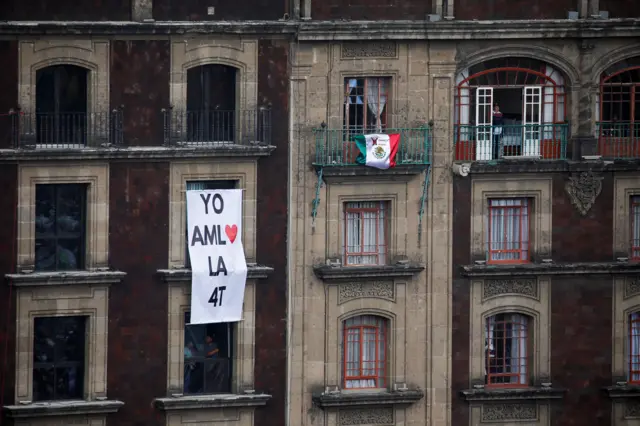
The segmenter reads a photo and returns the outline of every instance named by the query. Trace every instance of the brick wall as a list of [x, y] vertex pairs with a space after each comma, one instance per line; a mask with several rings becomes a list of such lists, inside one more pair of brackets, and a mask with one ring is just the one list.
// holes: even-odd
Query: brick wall
[[[196, 0], [154, 0], [153, 5], [153, 17], [157, 20], [196, 21], [209, 20], [213, 21], [226, 20], [277, 20], [283, 17], [288, 10], [288, 0], [241, 0], [237, 1], [221, 0], [210, 0], [203, 2]], [[214, 7], [214, 15], [208, 15], [208, 7]]]
[[432, 8], [431, 1], [425, 0], [373, 0], [369, 1], [363, 0], [333, 0], [317, 1], [312, 1], [311, 9], [311, 17], [315, 20], [345, 19], [360, 20], [422, 20], [426, 19], [426, 15], [432, 13]]
[[11, 147], [12, 142], [11, 135], [12, 125], [11, 127], [12, 117], [6, 115], [10, 109], [18, 107], [18, 45], [17, 41], [11, 40], [0, 40], [0, 56], [3, 62], [2, 78], [0, 78], [0, 149]]
[[577, 0], [488, 0], [480, 2], [476, 0], [456, 0], [455, 5], [455, 18], [461, 20], [494, 20], [517, 19], [567, 19], [567, 11], [577, 11], [578, 4]]
[[640, 3], [636, 0], [599, 0], [599, 10], [608, 11], [610, 18], [640, 18]]
[[91, 20], [99, 21], [110, 20], [130, 20], [131, 13], [130, 0], [58, 0], [54, 1], [48, 0], [5, 0], [0, 11], [0, 20], [27, 20], [68, 21]]

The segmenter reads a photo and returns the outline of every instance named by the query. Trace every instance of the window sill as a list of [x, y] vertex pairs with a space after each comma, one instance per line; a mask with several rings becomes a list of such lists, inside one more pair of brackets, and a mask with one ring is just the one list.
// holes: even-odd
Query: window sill
[[103, 269], [94, 269], [96, 270], [76, 271], [42, 272], [26, 272], [15, 274], [8, 274], [4, 276], [12, 286], [19, 287], [48, 286], [93, 284], [94, 285], [107, 285], [116, 284], [122, 281], [126, 275], [125, 272]]
[[[191, 281], [191, 277], [192, 273], [190, 268], [177, 268], [173, 269], [161, 269], [156, 271], [163, 281], [168, 282], [180, 282]], [[247, 279], [266, 279], [273, 272], [273, 268], [266, 266], [254, 264], [247, 264], [248, 270]]]
[[322, 166], [323, 174], [323, 178], [329, 183], [340, 183], [344, 177], [375, 177], [394, 176], [394, 178], [402, 180], [410, 180], [412, 176], [418, 175], [424, 172], [429, 166], [425, 164], [416, 164], [414, 165], [397, 165], [391, 169], [382, 170], [371, 167], [350, 165], [346, 166], [326, 165]]
[[316, 277], [325, 281], [356, 280], [402, 278], [409, 278], [423, 271], [426, 267], [416, 264], [409, 263], [407, 264], [399, 264], [383, 266], [344, 266], [318, 265], [313, 268]]
[[48, 417], [53, 416], [86, 415], [88, 414], [93, 415], [108, 414], [117, 412], [125, 403], [117, 400], [100, 400], [92, 401], [70, 400], [68, 401], [34, 402], [26, 404], [4, 406], [3, 409], [7, 417], [16, 418]]
[[320, 408], [323, 409], [346, 407], [375, 406], [378, 405], [395, 405], [404, 406], [411, 405], [424, 398], [425, 394], [420, 390], [408, 390], [406, 391], [382, 392], [343, 392], [339, 391], [335, 392], [325, 392], [312, 397], [313, 403]]
[[562, 399], [566, 391], [565, 389], [545, 387], [528, 387], [526, 388], [493, 388], [471, 389], [461, 391], [461, 395], [469, 402], [513, 401], [532, 400], [541, 400]]
[[227, 394], [205, 395], [182, 395], [178, 394], [174, 397], [158, 398], [154, 399], [154, 406], [158, 409], [163, 411], [184, 410], [205, 409], [265, 406], [271, 398], [271, 395], [265, 394]]
[[637, 273], [640, 269], [640, 263], [634, 262], [587, 262], [565, 263], [538, 263], [489, 265], [485, 264], [479, 265], [464, 265], [460, 267], [462, 276], [470, 278], [485, 278], [509, 276], [516, 275], [520, 276], [535, 275], [585, 275], [598, 274], [602, 275], [611, 274], [624, 274]]
[[593, 171], [600, 172], [623, 171], [636, 171], [638, 167], [638, 159], [618, 159], [614, 160], [596, 159], [584, 159], [580, 161], [576, 161], [565, 159], [536, 159], [529, 157], [513, 157], [506, 159], [483, 161], [455, 160], [456, 164], [463, 164], [468, 165], [470, 174], [521, 173], [548, 173]]
[[640, 384], [626, 384], [622, 385], [616, 385], [604, 388], [604, 391], [607, 392], [609, 397], [613, 399], [622, 398], [626, 399], [633, 398], [640, 398]]

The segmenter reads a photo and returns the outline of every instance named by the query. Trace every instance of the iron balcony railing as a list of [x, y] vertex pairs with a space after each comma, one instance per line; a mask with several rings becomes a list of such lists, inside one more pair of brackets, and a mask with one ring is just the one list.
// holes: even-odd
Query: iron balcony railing
[[531, 124], [492, 126], [455, 125], [454, 132], [455, 158], [459, 161], [486, 161], [517, 157], [531, 157], [552, 160], [561, 160], [566, 159], [569, 124], [562, 124]]
[[424, 165], [430, 163], [431, 141], [429, 127], [413, 128], [388, 128], [377, 131], [373, 129], [356, 129], [350, 128], [330, 129], [326, 128], [314, 129], [316, 152], [314, 164], [318, 166], [357, 166], [356, 159], [360, 152], [355, 142], [356, 136], [375, 133], [394, 134], [400, 134], [400, 144], [396, 156], [396, 165]]
[[164, 145], [175, 146], [210, 147], [229, 145], [271, 144], [271, 110], [267, 109], [221, 111], [223, 110], [183, 111], [171, 108], [163, 109], [164, 123]]
[[97, 148], [123, 145], [123, 112], [119, 108], [114, 111], [90, 113], [83, 112], [73, 113], [24, 113], [20, 111], [11, 114], [11, 133], [14, 148], [37, 149], [68, 149]]
[[596, 124], [598, 140], [598, 152], [602, 157], [612, 159], [625, 159], [640, 158], [640, 122], [601, 122]]

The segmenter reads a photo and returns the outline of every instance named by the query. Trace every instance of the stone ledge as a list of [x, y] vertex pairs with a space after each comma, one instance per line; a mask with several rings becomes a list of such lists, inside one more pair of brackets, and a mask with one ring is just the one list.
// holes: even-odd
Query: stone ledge
[[221, 408], [252, 407], [265, 406], [272, 396], [268, 394], [218, 394], [214, 395], [182, 395], [174, 397], [158, 398], [154, 400], [154, 407], [163, 411], [182, 410], [205, 409]]
[[508, 159], [476, 162], [468, 161], [456, 161], [457, 164], [468, 164], [470, 167], [470, 174], [529, 173], [551, 173], [574, 172], [584, 172], [588, 171], [597, 172], [638, 171], [640, 168], [640, 159], [618, 160], [587, 160], [581, 161], [559, 160], [525, 159], [512, 158]]
[[623, 384], [625, 385], [616, 385], [604, 388], [603, 390], [608, 393], [608, 396], [613, 399], [622, 398], [626, 399], [633, 398], [640, 398], [640, 385]]
[[401, 278], [410, 278], [426, 269], [424, 266], [416, 264], [395, 264], [397, 265], [379, 266], [357, 266], [347, 267], [341, 266], [319, 265], [313, 267], [314, 274], [320, 279], [327, 281], [350, 280], [350, 281], [359, 280], [378, 279]]
[[226, 157], [258, 157], [269, 156], [276, 146], [268, 145], [227, 145], [218, 147], [186, 147], [182, 148], [158, 146], [148, 147], [95, 148], [77, 149], [0, 149], [0, 162], [30, 161], [75, 160], [107, 160], [111, 159], [128, 160], [173, 160], [197, 158]]
[[4, 406], [3, 409], [7, 417], [16, 418], [45, 417], [56, 416], [79, 415], [94, 415], [116, 413], [124, 404], [124, 402], [117, 400], [87, 401], [72, 401], [37, 402], [33, 402], [26, 404]]
[[322, 166], [314, 165], [317, 169], [322, 168], [323, 178], [330, 182], [342, 182], [344, 178], [351, 178], [366, 177], [368, 181], [371, 178], [379, 178], [388, 181], [389, 179], [404, 180], [408, 180], [413, 176], [418, 175], [424, 172], [428, 169], [429, 165], [400, 165], [386, 170], [382, 170], [371, 167], [357, 165], [353, 166], [338, 166], [328, 165]]
[[[190, 268], [178, 268], [176, 269], [163, 269], [157, 270], [157, 274], [166, 282], [178, 282], [191, 281], [191, 277], [192, 273]], [[248, 268], [247, 279], [265, 279], [275, 270], [272, 268], [267, 266], [252, 264], [247, 264]]]
[[413, 404], [424, 398], [425, 394], [422, 390], [409, 390], [405, 391], [383, 392], [338, 392], [317, 394], [312, 396], [312, 400], [315, 405], [322, 409], [332, 408], [347, 407], [373, 406], [380, 405], [396, 405], [405, 406]]
[[76, 271], [42, 272], [27, 272], [15, 274], [8, 274], [4, 276], [12, 286], [19, 287], [49, 286], [68, 285], [82, 285], [86, 284], [103, 285], [107, 285], [116, 284], [122, 281], [127, 274], [125, 272], [110, 270], [101, 270]]
[[539, 263], [496, 265], [464, 265], [460, 267], [462, 276], [470, 278], [499, 277], [507, 276], [556, 275], [586, 275], [591, 274], [604, 275], [608, 274], [617, 275], [632, 274], [640, 272], [640, 262], [578, 262], [574, 263]]
[[461, 391], [461, 395], [469, 402], [513, 401], [532, 400], [541, 400], [562, 399], [566, 391], [565, 389], [545, 387], [529, 387], [527, 388], [511, 388], [506, 389], [494, 388], [470, 389]]

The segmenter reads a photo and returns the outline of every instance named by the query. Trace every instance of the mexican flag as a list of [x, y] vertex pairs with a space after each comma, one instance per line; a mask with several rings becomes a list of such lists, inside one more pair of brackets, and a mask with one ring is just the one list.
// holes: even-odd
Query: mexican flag
[[356, 136], [355, 141], [360, 152], [355, 160], [359, 164], [380, 169], [388, 169], [396, 165], [395, 159], [400, 141], [400, 134], [369, 134]]

